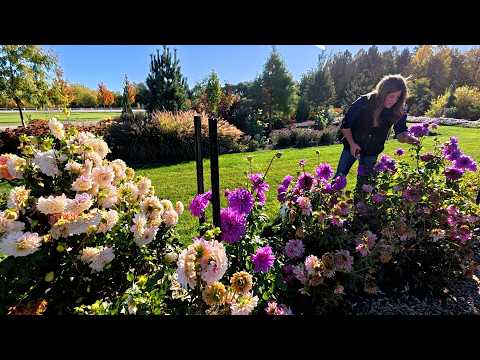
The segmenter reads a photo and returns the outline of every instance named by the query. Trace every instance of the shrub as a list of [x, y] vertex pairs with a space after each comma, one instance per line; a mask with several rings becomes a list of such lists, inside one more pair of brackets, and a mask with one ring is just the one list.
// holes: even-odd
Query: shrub
[[174, 228], [184, 207], [178, 201], [175, 207], [169, 200], [161, 200], [156, 197], [149, 178], [139, 177], [119, 159], [111, 162], [105, 159], [109, 149], [105, 142], [91, 133], [79, 132], [73, 128], [65, 132], [61, 123], [53, 120], [48, 123], [52, 134], [39, 138], [21, 135], [22, 158], [12, 154], [0, 155], [0, 178], [8, 181], [13, 187], [0, 212], [0, 252], [8, 256], [0, 261], [0, 302], [8, 307], [0, 309], [1, 314], [7, 311], [12, 314], [38, 313], [59, 314], [72, 313], [75, 306], [93, 302], [99, 298], [109, 298], [127, 289], [134, 278], [145, 276], [154, 271], [161, 279], [164, 272], [162, 264], [151, 260], [163, 258], [168, 251], [176, 251]]
[[[43, 119], [35, 119], [28, 123], [28, 124], [25, 128], [20, 126], [15, 128], [8, 128], [0, 133], [0, 153], [11, 153], [19, 155], [20, 151], [18, 148], [20, 144], [20, 136], [24, 135], [38, 137], [49, 135], [48, 121]], [[87, 125], [83, 126], [70, 124], [65, 124], [64, 126], [66, 130], [73, 128], [102, 136], [106, 129], [111, 124], [111, 120], [103, 120], [92, 125]]]
[[299, 148], [333, 144], [336, 142], [338, 130], [336, 126], [329, 126], [322, 131], [316, 130], [299, 128], [291, 129], [285, 129], [273, 131], [270, 136], [274, 148], [298, 147]]
[[[197, 114], [193, 111], [174, 113], [168, 112], [157, 112], [149, 117], [144, 114], [137, 114], [122, 117], [110, 127], [105, 135], [106, 140], [109, 144], [115, 157], [122, 157], [127, 163], [174, 162], [195, 159], [195, 146], [193, 117]], [[218, 122], [218, 132], [219, 150], [220, 154], [238, 152], [244, 149], [243, 141], [243, 133], [234, 126], [220, 118]], [[202, 114], [202, 156], [209, 156], [208, 127], [208, 120], [205, 114]]]
[[441, 117], [443, 114], [443, 110], [445, 107], [447, 103], [449, 94], [447, 92], [446, 94], [439, 96], [433, 101], [432, 102], [429, 109], [425, 114], [425, 116], [430, 117]]
[[457, 110], [457, 115], [459, 118], [471, 120], [478, 120], [480, 117], [480, 90], [473, 87], [463, 86], [456, 89], [455, 94], [456, 99], [455, 103]]

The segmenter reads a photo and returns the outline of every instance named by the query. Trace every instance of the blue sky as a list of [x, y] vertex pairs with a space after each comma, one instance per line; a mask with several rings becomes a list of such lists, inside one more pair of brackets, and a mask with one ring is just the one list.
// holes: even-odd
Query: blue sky
[[[42, 46], [51, 49], [58, 55], [59, 63], [64, 71], [64, 78], [70, 82], [79, 83], [95, 89], [99, 82], [104, 82], [109, 89], [116, 91], [121, 91], [124, 76], [126, 73], [130, 81], [143, 82], [149, 70], [150, 54], [159, 49], [163, 49], [161, 45], [150, 46], [140, 45], [67, 45], [51, 46]], [[271, 51], [271, 45], [171, 45], [170, 48], [176, 48], [183, 74], [186, 78], [190, 87], [208, 75], [212, 70], [216, 71], [222, 82], [237, 83], [241, 81], [253, 80], [262, 70], [263, 65]], [[277, 49], [283, 58], [287, 67], [295, 79], [299, 80], [302, 74], [315, 66], [323, 45], [277, 45]], [[369, 45], [325, 45], [327, 54], [347, 49], [354, 54], [361, 48], [368, 49]], [[451, 45], [462, 50], [470, 49], [473, 45]], [[378, 45], [381, 52], [390, 49], [393, 45]], [[413, 49], [414, 45], [395, 45], [400, 50], [407, 47]]]

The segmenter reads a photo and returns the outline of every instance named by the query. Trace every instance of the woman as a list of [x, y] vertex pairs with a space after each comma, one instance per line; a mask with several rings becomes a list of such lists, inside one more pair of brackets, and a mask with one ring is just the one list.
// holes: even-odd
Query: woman
[[409, 134], [406, 122], [407, 115], [405, 109], [405, 104], [407, 93], [406, 79], [400, 75], [388, 75], [381, 80], [373, 91], [357, 99], [348, 110], [341, 124], [344, 148], [340, 157], [335, 176], [347, 176], [355, 160], [359, 160], [359, 173], [357, 180], [357, 186], [360, 179], [371, 173], [378, 156], [383, 150], [391, 128], [393, 126], [395, 136], [401, 143], [418, 144], [419, 140]]

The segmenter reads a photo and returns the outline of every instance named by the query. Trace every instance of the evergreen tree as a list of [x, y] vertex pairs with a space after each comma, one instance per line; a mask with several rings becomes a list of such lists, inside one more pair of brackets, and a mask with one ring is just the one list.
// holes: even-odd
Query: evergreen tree
[[129, 84], [127, 76], [125, 74], [124, 87], [122, 99], [122, 115], [129, 114], [127, 115], [132, 115], [133, 113], [131, 106], [131, 96], [130, 91], [131, 93], [130, 87], [131, 85]]
[[345, 94], [343, 106], [346, 107], [350, 106], [355, 100], [362, 95], [368, 93], [373, 90], [373, 87], [371, 77], [366, 71], [363, 71], [355, 76], [355, 77], [348, 85], [345, 91]]
[[147, 111], [151, 113], [155, 111], [179, 111], [187, 109], [188, 89], [186, 80], [182, 75], [175, 48], [173, 56], [168, 48], [164, 45], [161, 57], [158, 50], [156, 54], [151, 54], [150, 72], [145, 81], [149, 91], [146, 107]]
[[268, 131], [272, 130], [274, 118], [289, 118], [295, 110], [297, 99], [297, 91], [295, 82], [286, 67], [275, 47], [273, 47], [273, 50], [264, 66], [262, 74], [254, 81], [252, 92], [257, 105], [262, 111], [266, 118], [264, 119], [267, 123], [268, 127]]
[[207, 81], [205, 89], [206, 96], [207, 102], [207, 110], [210, 114], [214, 115], [218, 115], [218, 108], [223, 96], [223, 93], [220, 81], [215, 71], [213, 71]]
[[409, 113], [414, 116], [423, 116], [430, 107], [433, 97], [432, 93], [430, 89], [430, 80], [426, 78], [421, 78], [414, 81], [410, 82], [409, 87], [409, 97], [407, 101], [407, 104], [409, 108]]
[[335, 106], [339, 106], [341, 105], [345, 95], [345, 91], [349, 82], [351, 81], [354, 74], [354, 67], [352, 54], [347, 50], [342, 53], [335, 54], [333, 58], [329, 61], [327, 65], [335, 87]]

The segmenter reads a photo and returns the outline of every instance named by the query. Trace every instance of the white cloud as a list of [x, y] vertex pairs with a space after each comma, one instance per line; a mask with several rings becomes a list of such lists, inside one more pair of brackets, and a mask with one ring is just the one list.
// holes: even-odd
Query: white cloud
[[325, 50], [326, 48], [326, 46], [324, 45], [314, 45], [317, 47], [322, 50]]

